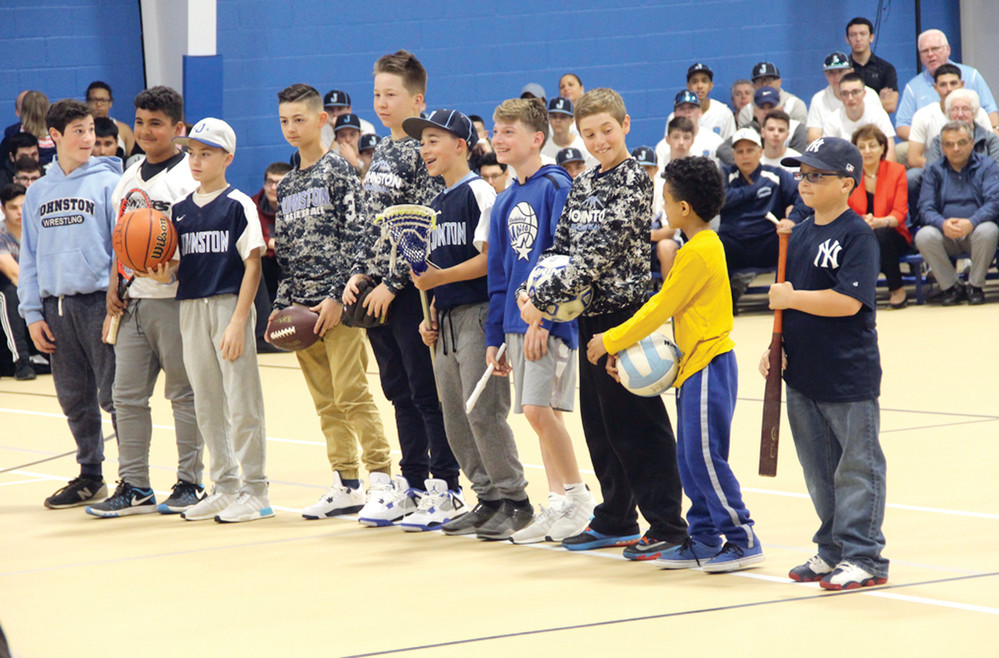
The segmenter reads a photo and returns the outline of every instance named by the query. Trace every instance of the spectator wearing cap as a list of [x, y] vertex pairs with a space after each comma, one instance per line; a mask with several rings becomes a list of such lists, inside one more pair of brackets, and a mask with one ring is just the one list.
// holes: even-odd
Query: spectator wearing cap
[[738, 116], [743, 107], [752, 104], [755, 87], [750, 80], [742, 79], [738, 79], [732, 85], [730, 91], [730, 99], [734, 118]]
[[[332, 89], [325, 94], [323, 101], [324, 109], [328, 117], [328, 123], [323, 127], [321, 141], [327, 149], [335, 142], [334, 128], [336, 119], [341, 115], [352, 113], [352, 103], [349, 94], [344, 90]], [[363, 134], [376, 132], [374, 126], [369, 122], [358, 117], [360, 122], [360, 130]]]
[[[779, 104], [780, 98], [780, 91], [772, 87], [761, 87], [754, 92], [754, 101], [750, 106], [753, 113], [753, 119], [747, 127], [754, 129], [762, 137], [762, 128], [767, 114], [775, 109], [782, 109]], [[799, 152], [804, 152], [808, 144], [806, 126], [792, 117], [789, 121], [788, 133], [786, 144], [789, 148]], [[733, 154], [733, 143], [730, 138], [718, 147], [717, 154], [720, 162], [727, 165], [735, 165], [735, 160]]]
[[850, 60], [854, 71], [864, 79], [865, 85], [876, 92], [884, 110], [889, 114], [895, 112], [899, 96], [896, 70], [894, 66], [885, 60], [876, 56], [871, 49], [875, 37], [873, 24], [865, 17], [855, 17], [846, 25], [846, 40], [851, 50]]
[[537, 98], [547, 103], [546, 93], [544, 89], [540, 84], [532, 82], [525, 85], [522, 89], [519, 97], [523, 99], [530, 98]]
[[955, 64], [961, 71], [965, 87], [974, 90], [978, 93], [981, 105], [988, 113], [993, 129], [999, 122], [999, 112], [989, 86], [979, 72], [971, 66], [956, 63], [950, 60], [951, 49], [946, 36], [941, 30], [931, 29], [920, 34], [917, 40], [918, 53], [924, 70], [908, 81], [901, 95], [896, 114], [896, 130], [901, 139], [908, 140], [914, 114], [917, 110], [938, 100], [938, 94], [934, 87], [933, 75], [938, 67], [946, 63]]
[[379, 135], [372, 133], [361, 134], [358, 145], [359, 155], [359, 159], [361, 163], [361, 177], [363, 179], [370, 167], [374, 151], [380, 139]]
[[568, 147], [560, 150], [556, 156], [556, 163], [567, 171], [572, 178], [575, 178], [586, 170], [585, 157], [579, 149], [572, 147]]
[[[837, 51], [828, 55], [823, 62], [823, 70], [828, 83], [824, 89], [813, 95], [809, 108], [806, 124], [809, 143], [822, 136], [822, 129], [826, 118], [842, 106], [839, 87], [840, 80], [846, 75], [853, 72], [852, 63], [846, 54]], [[866, 87], [865, 104], [873, 105], [882, 102], [874, 88]]]
[[971, 110], [972, 114], [965, 116], [964, 111], [957, 119], [972, 121], [991, 131], [991, 125], [988, 115], [980, 106], [977, 94], [971, 89], [965, 91], [960, 69], [951, 63], [939, 66], [934, 74], [934, 86], [940, 98], [939, 102], [931, 104], [917, 110], [913, 117], [910, 134], [907, 164], [910, 168], [920, 168], [926, 166], [925, 148], [939, 133], [941, 128], [948, 120], [946, 101], [954, 91], [964, 91], [974, 94], [973, 101], [970, 96], [961, 94], [959, 106], [962, 110]]
[[713, 89], [713, 70], [707, 65], [699, 62], [690, 66], [687, 71], [687, 90], [696, 94], [699, 100], [702, 114], [698, 124], [700, 128], [712, 131], [720, 136], [723, 140], [729, 138], [735, 131], [735, 123], [734, 116], [727, 106], [710, 98], [709, 94]]
[[796, 157], [800, 155], [798, 151], [787, 146], [790, 124], [790, 117], [782, 110], [778, 108], [768, 111], [763, 120], [761, 137], [763, 144], [763, 150], [762, 163], [776, 167], [781, 167], [792, 173], [799, 169], [791, 165], [782, 165], [781, 160], [786, 157]]
[[653, 184], [653, 208], [652, 217], [655, 218], [662, 209], [663, 204], [662, 193], [663, 181], [662, 177], [657, 175], [661, 170], [654, 149], [648, 146], [639, 146], [632, 150], [631, 154], [645, 170]]
[[[700, 100], [696, 93], [688, 90], [683, 90], [676, 95], [674, 101], [674, 116], [681, 116], [690, 119], [693, 123], [695, 131], [693, 145], [692, 143], [689, 155], [709, 157], [717, 162], [717, 150], [724, 140], [717, 134], [710, 130], [700, 130], [700, 120], [703, 114]], [[668, 140], [668, 123], [667, 126], [667, 134], [656, 146], [655, 152], [659, 162], [665, 163], [671, 159]]]
[[598, 164], [598, 161], [589, 154], [581, 137], [571, 132], [571, 128], [574, 124], [573, 117], [574, 110], [572, 101], [564, 97], [555, 97], [548, 104], [548, 117], [551, 134], [549, 139], [545, 143], [541, 151], [542, 155], [554, 158], [561, 149], [570, 147], [578, 150], [583, 153], [587, 167]]
[[824, 136], [836, 137], [849, 140], [857, 129], [864, 125], [875, 124], [888, 138], [888, 147], [886, 158], [891, 161], [896, 161], [894, 140], [895, 132], [887, 114], [879, 103], [868, 104], [865, 97], [867, 88], [862, 78], [857, 73], [851, 73], [842, 77], [839, 84], [842, 106], [824, 120], [822, 132]]
[[362, 168], [362, 164], [359, 158], [359, 142], [361, 134], [361, 125], [359, 117], [351, 112], [337, 116], [334, 126], [334, 135], [339, 154], [354, 166], [360, 172]]
[[[771, 87], [778, 90], [780, 96], [779, 105], [794, 120], [802, 124], [807, 122], [807, 107], [802, 99], [782, 89], [782, 82], [779, 70], [776, 65], [771, 62], [759, 62], [752, 69], [752, 82], [756, 90], [766, 87]], [[746, 105], [739, 112], [736, 123], [739, 128], [748, 126], [752, 122], [754, 115], [752, 108]]]

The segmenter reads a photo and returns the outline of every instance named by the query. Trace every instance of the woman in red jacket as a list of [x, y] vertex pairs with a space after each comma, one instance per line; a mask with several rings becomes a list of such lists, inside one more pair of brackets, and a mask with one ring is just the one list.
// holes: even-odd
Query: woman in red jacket
[[882, 131], [873, 124], [868, 124], [857, 129], [852, 136], [852, 141], [858, 148], [862, 156], [864, 170], [863, 185], [856, 187], [849, 199], [849, 206], [864, 218], [874, 231], [880, 245], [881, 271], [885, 275], [890, 292], [889, 308], [905, 308], [907, 301], [898, 258], [911, 249], [912, 237], [906, 225], [908, 200], [905, 166], [885, 159], [889, 141]]

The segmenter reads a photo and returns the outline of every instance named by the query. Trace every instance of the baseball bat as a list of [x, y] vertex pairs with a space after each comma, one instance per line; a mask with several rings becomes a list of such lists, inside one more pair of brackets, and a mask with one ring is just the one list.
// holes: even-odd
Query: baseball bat
[[[782, 376], [782, 310], [774, 310], [774, 322], [769, 355], [769, 370], [766, 382], [763, 411], [759, 468], [758, 472], [760, 476], [772, 477], [776, 476], [777, 469], [781, 408]], [[789, 233], [778, 233], [779, 250], [776, 283], [784, 283], [785, 277]]]

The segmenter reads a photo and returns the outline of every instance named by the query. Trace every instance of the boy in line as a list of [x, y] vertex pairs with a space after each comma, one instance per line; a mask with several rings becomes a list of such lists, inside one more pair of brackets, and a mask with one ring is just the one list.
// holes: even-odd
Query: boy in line
[[[652, 181], [630, 154], [624, 139], [631, 125], [620, 95], [605, 87], [585, 93], [576, 107], [577, 125], [589, 151], [600, 161], [600, 166], [587, 170], [574, 181], [551, 246], [544, 255], [564, 254], [570, 257], [570, 264], [536, 289], [532, 298], [520, 295], [522, 318], [530, 325], [539, 326], [543, 316], [538, 309], [570, 300], [589, 286], [592, 291], [591, 303], [578, 320], [580, 343], [588, 343], [593, 336], [626, 321], [643, 305], [651, 278], [648, 257], [648, 244], [651, 231]], [[595, 507], [593, 520], [583, 532], [563, 539], [562, 546], [573, 551], [624, 545], [627, 559], [656, 559], [663, 551], [686, 541], [686, 525], [681, 513], [681, 485], [677, 467], [675, 439], [662, 398], [644, 398], [631, 394], [613, 379], [602, 366], [592, 365], [581, 353], [579, 357], [581, 418], [591, 460], [602, 488], [603, 502]], [[635, 502], [652, 526], [644, 535], [640, 534]]]
[[402, 124], [409, 136], [421, 138], [421, 153], [430, 176], [442, 176], [446, 187], [430, 204], [439, 214], [429, 259], [435, 265], [419, 276], [412, 274], [413, 283], [419, 290], [434, 290], [430, 327], [424, 320], [419, 329], [425, 343], [437, 350], [434, 365], [449, 444], [478, 498], [477, 509], [492, 509], [490, 519], [478, 525], [465, 523], [465, 504], [457, 492], [448, 492], [444, 480], [428, 479], [418, 510], [402, 522], [404, 529], [428, 530], [442, 524], [446, 534], [476, 534], [480, 539], [505, 540], [532, 521], [532, 508], [525, 490], [527, 484], [512, 431], [507, 422], [510, 406], [509, 383], [491, 377], [471, 413], [465, 413], [465, 402], [480, 380], [487, 353], [484, 326], [490, 306], [486, 279], [490, 215], [496, 196], [494, 189], [468, 169], [468, 152], [478, 141], [478, 134], [466, 116], [454, 110], [434, 110], [427, 119], [409, 118]]
[[114, 413], [111, 390], [115, 369], [114, 349], [101, 342], [102, 323], [112, 261], [111, 237], [117, 213], [111, 194], [121, 175], [121, 163], [109, 158], [91, 158], [94, 141], [93, 113], [80, 101], [65, 99], [52, 104], [46, 115], [46, 125], [58, 153], [48, 173], [28, 190], [24, 200], [18, 286], [19, 312], [26, 322], [32, 340], [39, 351], [50, 356], [57, 396], [76, 443], [80, 475], [45, 500], [45, 506], [56, 510], [103, 500], [107, 493], [101, 469], [105, 452], [100, 409]]
[[[157, 511], [162, 514], [180, 513], [206, 497], [202, 483], [204, 442], [196, 419], [194, 395], [184, 363], [176, 282], [163, 284], [150, 277], [138, 277], [129, 288], [127, 304], [120, 299], [116, 284], [109, 288], [106, 302], [108, 315], [121, 317], [115, 351], [117, 363], [113, 391], [117, 420], [119, 463], [119, 485], [109, 500], [87, 507], [87, 513], [102, 517], [115, 517]], [[113, 197], [115, 213], [128, 192], [136, 188], [144, 190], [154, 207], [169, 216], [173, 205], [195, 190], [198, 184], [192, 176], [187, 154], [179, 150], [171, 139], [184, 133], [183, 100], [179, 93], [169, 87], [157, 86], [139, 93], [135, 98], [135, 139], [146, 155], [128, 168], [116, 187]], [[168, 498], [157, 506], [149, 476], [149, 453], [152, 436], [152, 420], [149, 402], [161, 369], [165, 375], [164, 392], [172, 407], [178, 455], [177, 482]], [[118, 267], [116, 258], [111, 279], [117, 281]]]
[[[800, 166], [798, 193], [814, 214], [794, 228], [787, 250], [787, 281], [770, 287], [770, 308], [784, 309], [783, 332], [787, 412], [797, 453], [821, 525], [813, 538], [819, 553], [789, 572], [792, 581], [819, 582], [823, 589], [839, 590], [878, 585], [887, 582], [889, 561], [881, 555], [886, 541], [882, 532], [886, 497], [886, 462], [879, 442], [881, 369], [875, 321], [879, 250], [876, 238], [863, 219], [847, 205], [849, 196], [863, 178], [863, 163], [859, 150], [845, 139], [826, 137], [814, 141], [801, 156], [784, 159], [784, 165]], [[764, 377], [769, 369], [769, 349], [759, 364]]]
[[397, 258], [395, 270], [390, 270], [390, 243], [386, 240], [376, 252], [381, 227], [372, 220], [389, 206], [406, 203], [428, 205], [443, 188], [441, 179], [429, 175], [420, 154], [420, 143], [406, 133], [402, 126], [404, 119], [420, 116], [426, 91], [427, 72], [415, 56], [404, 50], [381, 57], [374, 66], [374, 108], [390, 134], [377, 145], [364, 185], [370, 220], [366, 239], [358, 240], [351, 276], [343, 293], [344, 304], [355, 302], [359, 284], [370, 273], [378, 283], [363, 302], [372, 317], [385, 317], [392, 307], [386, 324], [366, 331], [378, 364], [382, 391], [393, 405], [402, 457], [399, 465], [403, 475], [394, 481], [383, 475], [371, 479], [368, 505], [360, 515], [361, 522], [370, 525], [391, 524], [416, 509], [418, 490], [408, 488], [431, 478], [445, 480], [449, 490], [458, 491], [459, 466], [448, 443], [429, 354], [418, 331], [423, 316], [420, 296], [410, 279], [410, 268], [404, 257]]
[[[540, 152], [548, 134], [546, 111], [539, 99], [509, 99], [495, 109], [494, 145], [498, 159], [515, 169], [518, 177], [496, 201], [492, 212], [488, 261], [489, 315], [486, 325], [487, 359], [497, 376], [513, 376], [515, 387], [514, 411], [525, 415], [538, 437], [549, 489], [547, 509], [542, 506], [532, 523], [512, 536], [512, 542], [520, 544], [561, 540], [584, 530], [596, 504], [579, 471], [572, 441], [561, 415], [573, 409], [576, 379], [575, 353], [578, 346], [577, 322], [555, 323], [547, 321], [531, 327], [521, 319], [517, 303], [517, 292], [551, 243], [573, 180], [559, 165], [543, 165]], [[498, 348], [505, 341], [508, 347], [502, 359], [497, 359]]]
[[377, 473], [389, 478], [391, 459], [380, 416], [367, 386], [367, 356], [361, 329], [341, 325], [342, 306], [339, 301], [348, 277], [354, 245], [366, 229], [367, 219], [363, 194], [356, 172], [342, 157], [322, 147], [321, 130], [328, 120], [318, 91], [307, 84], [294, 84], [278, 93], [280, 125], [285, 139], [298, 150], [299, 162], [277, 185], [278, 210], [275, 217], [274, 240], [281, 274], [272, 316], [293, 304], [304, 305], [320, 315], [315, 330], [322, 338], [307, 349], [295, 352], [319, 416], [334, 482], [318, 501], [302, 510], [305, 519], [323, 519], [359, 511], [365, 505], [365, 494], [361, 487], [357, 443], [361, 443], [363, 463], [373, 479]]
[[677, 454], [683, 489], [692, 504], [687, 513], [689, 532], [684, 544], [664, 550], [655, 564], [670, 569], [701, 567], [711, 573], [737, 570], [762, 561], [764, 557], [737, 480], [728, 463], [731, 423], [737, 397], [738, 373], [732, 338], [733, 318], [724, 249], [716, 233], [708, 225], [725, 201], [725, 189], [717, 166], [707, 157], [693, 157], [669, 163], [663, 172], [665, 212], [671, 228], [683, 232], [687, 239], [660, 291], [626, 322], [594, 336], [588, 344], [587, 357], [594, 366], [604, 354], [614, 355], [652, 333], [672, 318], [677, 346], [682, 356], [677, 379]]

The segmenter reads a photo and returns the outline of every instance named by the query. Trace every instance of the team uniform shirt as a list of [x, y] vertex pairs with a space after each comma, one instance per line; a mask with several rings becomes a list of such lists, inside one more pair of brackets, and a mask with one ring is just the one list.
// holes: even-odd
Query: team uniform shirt
[[727, 166], [723, 168], [726, 198], [720, 214], [721, 220], [719, 232], [742, 239], [750, 240], [773, 234], [775, 229], [774, 224], [765, 218], [766, 212], [771, 212], [779, 219], [786, 217], [786, 207], [794, 205], [798, 197], [797, 185], [791, 173], [782, 168], [761, 164], [752, 175], [753, 183], [748, 182], [736, 166]]
[[768, 157], [765, 153], [761, 158], [761, 163], [770, 166], [780, 168], [792, 173], [799, 170], [799, 166], [786, 166], [781, 164], [781, 160], [784, 158], [801, 156], [800, 152], [790, 148], [786, 148], [783, 154], [775, 158]]
[[[471, 259], [480, 253], [489, 238], [490, 218], [496, 194], [491, 186], [475, 174], [470, 173], [453, 186], [444, 190], [431, 202], [430, 207], [440, 212], [436, 221], [436, 228], [430, 235], [430, 263], [442, 269], [452, 267]], [[440, 314], [460, 305], [488, 302], [487, 278], [483, 276], [476, 279], [445, 284], [434, 289], [435, 306]]]
[[[420, 155], [420, 142], [411, 136], [397, 141], [387, 136], [378, 143], [372, 157], [372, 163], [364, 180], [364, 190], [367, 207], [372, 220], [389, 206], [401, 204], [428, 205], [443, 188], [443, 179], [430, 176]], [[378, 278], [394, 293], [398, 293], [411, 283], [409, 276], [410, 267], [404, 258], [397, 258], [395, 270], [390, 272], [391, 245], [387, 239], [380, 246], [376, 245], [382, 228], [372, 222], [367, 225], [366, 239], [358, 241], [353, 263], [353, 273], [370, 274]]]
[[851, 61], [853, 65], [854, 72], [862, 77], [866, 85], [879, 93], [882, 89], [887, 88], [898, 92], [897, 75], [895, 67], [885, 60], [872, 53], [866, 65], [862, 65], [856, 62], [851, 52]]
[[846, 115], [845, 107], [841, 107], [827, 117], [823, 124], [822, 135], [828, 137], [839, 137], [849, 141], [857, 128], [869, 124], [874, 124], [890, 139], [894, 137], [896, 133], [887, 114], [879, 102], [873, 105], [865, 103], [863, 114], [855, 122]]
[[177, 300], [196, 299], [229, 294], [238, 295], [245, 271], [244, 261], [256, 250], [262, 250], [265, 246], [255, 205], [248, 196], [228, 185], [225, 189], [206, 195], [195, 192], [173, 206], [173, 224], [177, 231], [180, 262], [177, 275], [178, 281]]
[[643, 303], [652, 277], [647, 256], [651, 230], [653, 184], [648, 175], [632, 156], [610, 170], [602, 173], [597, 167], [586, 171], [574, 180], [557, 227], [553, 244], [543, 256], [561, 254], [570, 256], [570, 264], [557, 274], [536, 287], [534, 305], [539, 308], [568, 301], [588, 287], [592, 287], [592, 299], [583, 316], [597, 316], [634, 307]]
[[[689, 156], [704, 156], [718, 162], [717, 153], [719, 148], [725, 140], [717, 134], [713, 132], [699, 129], [689, 150]], [[665, 137], [656, 144], [655, 150], [661, 174], [661, 172], [670, 159], [670, 147]]]
[[[918, 109], [912, 119], [909, 140], [926, 145], [930, 143], [934, 137], [940, 134], [941, 129], [949, 120], [938, 102]], [[991, 130], [991, 122], [987, 112], [980, 107], [974, 122], [987, 130]]]
[[819, 226], [811, 216], [794, 228], [788, 244], [786, 278], [797, 290], [831, 290], [861, 301], [861, 308], [856, 314], [844, 317], [822, 317], [790, 309], [783, 310], [783, 337], [787, 363], [783, 376], [786, 383], [808, 397], [821, 402], [852, 402], [877, 398], [880, 393], [881, 369], [875, 324], [876, 284], [880, 263], [878, 242], [870, 228], [855, 211], [848, 209], [831, 223]]
[[[908, 81], [901, 95], [896, 112], [896, 126], [910, 126], [915, 113], [918, 109], [939, 101], [939, 94], [933, 86], [934, 80], [927, 70], [923, 71]], [[964, 82], [964, 88], [973, 89], [979, 96], [980, 105], [988, 113], [996, 112], [998, 108], [988, 85], [979, 72], [973, 67], [949, 61], [947, 63], [956, 65], [961, 71], [961, 77]]]
[[[782, 89], [779, 90], [780, 99], [779, 106], [794, 120], [806, 125], [808, 108], [802, 99]], [[736, 118], [736, 123], [739, 128], [743, 127], [747, 127], [755, 120], [754, 109], [754, 103], [751, 102], [742, 108], [739, 112]]]
[[[174, 203], [186, 197], [199, 187], [199, 183], [191, 176], [188, 154], [179, 152], [162, 163], [149, 164], [144, 157], [128, 167], [114, 191], [113, 200], [116, 214], [128, 191], [137, 188], [143, 190], [149, 198], [152, 206], [169, 217]], [[161, 284], [148, 277], [136, 277], [128, 290], [128, 297], [135, 299], [156, 299], [175, 298], [177, 290], [177, 283]], [[174, 258], [179, 258], [179, 252]]]
[[558, 153], [561, 149], [571, 147], [579, 150], [584, 158], [585, 166], [588, 168], [600, 164], [586, 149], [584, 140], [577, 134], [571, 133], [574, 139], [572, 143], [567, 147], [561, 147], [556, 144], [550, 135], [546, 141], [541, 153], [543, 157], [553, 159], [550, 163], [546, 161], [546, 164], [554, 164]]
[[20, 240], [12, 234], [8, 229], [5, 222], [0, 225], [0, 255], [9, 255], [13, 257], [16, 262], [19, 258], [20, 248]]
[[[529, 326], [521, 319], [517, 298], [517, 289], [523, 286], [543, 253], [553, 242], [557, 226], [573, 181], [564, 169], [556, 165], [545, 165], [522, 183], [516, 178], [507, 190], [497, 196], [491, 214], [488, 260], [488, 287], [490, 302], [488, 318], [485, 329], [488, 346], [500, 347], [507, 333], [525, 334]], [[573, 349], [578, 348], [578, 330], [576, 322], [559, 323], [543, 320], [542, 326]]]
[[278, 204], [274, 228], [275, 250], [281, 271], [274, 307], [280, 309], [296, 303], [314, 307], [327, 298], [340, 300], [351, 271], [351, 262], [357, 243], [366, 238], [368, 220], [364, 196], [359, 177], [353, 167], [339, 155], [328, 151], [316, 163], [304, 170], [297, 166], [282, 178], [277, 191]]
[[734, 326], [731, 292], [723, 245], [715, 231], [703, 230], [694, 235], [677, 253], [675, 261], [660, 290], [628, 321], [607, 331], [602, 338], [608, 352], [616, 353], [636, 343], [656, 330], [669, 319], [673, 318], [674, 339], [682, 356], [674, 387], [679, 388], [688, 377], [704, 368], [717, 356], [733, 349], [735, 344], [729, 336]]
[[[806, 128], [822, 129], [827, 118], [843, 107], [842, 101], [836, 97], [832, 87], [828, 86], [813, 95], [809, 108], [806, 123]], [[877, 91], [868, 86], [865, 89], [865, 107], [874, 106], [881, 106], [881, 101]]]

